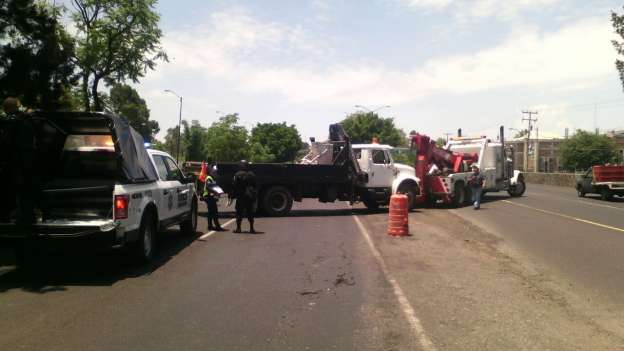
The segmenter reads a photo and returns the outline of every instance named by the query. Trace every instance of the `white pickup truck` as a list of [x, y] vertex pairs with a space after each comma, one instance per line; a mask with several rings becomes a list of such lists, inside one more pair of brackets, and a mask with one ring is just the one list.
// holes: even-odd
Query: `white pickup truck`
[[[121, 118], [99, 113], [47, 113], [37, 112], [28, 117], [28, 122], [34, 126], [37, 149], [37, 165], [43, 177], [29, 185], [36, 188], [30, 215], [22, 213], [25, 209], [14, 206], [7, 221], [0, 223], [0, 240], [15, 246], [17, 258], [25, 264], [33, 262], [39, 250], [51, 246], [68, 246], [76, 243], [102, 247], [127, 248], [133, 259], [142, 262], [150, 260], [154, 253], [154, 243], [157, 233], [170, 226], [179, 224], [183, 232], [192, 234], [196, 231], [198, 202], [193, 178], [185, 176], [171, 156], [164, 152], [146, 149], [142, 137]], [[19, 204], [19, 197], [29, 195], [18, 190], [15, 203]], [[4, 126], [10, 128], [11, 120]], [[13, 123], [26, 123], [20, 120]]]

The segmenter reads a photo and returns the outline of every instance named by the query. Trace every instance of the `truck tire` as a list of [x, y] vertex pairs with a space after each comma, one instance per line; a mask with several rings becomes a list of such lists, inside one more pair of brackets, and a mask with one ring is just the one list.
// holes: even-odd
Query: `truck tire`
[[361, 200], [367, 208], [367, 209], [371, 211], [375, 211], [379, 209], [380, 205], [377, 201], [371, 199], [365, 198]]
[[609, 190], [610, 189], [604, 188], [601, 191], [601, 200], [605, 201], [609, 201], [612, 200], [613, 196]]
[[292, 207], [293, 202], [293, 198], [290, 190], [283, 186], [273, 186], [263, 193], [262, 200], [262, 208], [265, 214], [269, 216], [283, 216], [289, 213]]
[[526, 190], [526, 185], [523, 179], [518, 179], [516, 185], [512, 187], [508, 190], [508, 194], [513, 197], [519, 197], [523, 195]]
[[191, 205], [190, 216], [189, 218], [180, 223], [180, 228], [182, 233], [188, 235], [195, 235], [197, 227], [197, 214], [198, 210], [197, 201], [193, 200]]
[[466, 200], [466, 190], [463, 182], [459, 182], [455, 184], [453, 194], [452, 202], [452, 206], [457, 208], [463, 206]]
[[582, 189], [583, 188], [579, 186], [578, 188], [577, 186], [577, 193], [578, 197], [585, 197], [585, 193], [586, 194]]
[[406, 184], [401, 184], [398, 189], [396, 193], [401, 193], [407, 195], [408, 197], [408, 209], [412, 209], [416, 207], [416, 199], [419, 192], [418, 186], [410, 183]]
[[152, 258], [154, 253], [154, 243], [157, 232], [155, 219], [151, 211], [147, 211], [142, 218], [139, 230], [138, 240], [130, 245], [130, 259], [134, 262], [140, 264], [149, 262]]

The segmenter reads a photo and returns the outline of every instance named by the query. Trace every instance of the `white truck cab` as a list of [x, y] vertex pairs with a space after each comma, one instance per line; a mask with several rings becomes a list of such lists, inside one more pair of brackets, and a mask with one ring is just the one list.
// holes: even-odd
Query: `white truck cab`
[[415, 175], [415, 168], [394, 162], [391, 152], [394, 148], [390, 145], [378, 144], [375, 143], [371, 144], [355, 144], [351, 146], [362, 171], [367, 172], [368, 178], [366, 185], [366, 192], [363, 201], [366, 206], [370, 208], [375, 208], [381, 205], [385, 205], [389, 203], [390, 195], [398, 193], [403, 193], [410, 197], [410, 207], [414, 207], [414, 201], [420, 190], [420, 181]]

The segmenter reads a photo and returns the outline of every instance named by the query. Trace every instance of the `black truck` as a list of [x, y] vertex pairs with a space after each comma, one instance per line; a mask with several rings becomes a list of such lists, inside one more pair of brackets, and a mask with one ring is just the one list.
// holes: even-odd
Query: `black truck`
[[[367, 174], [361, 170], [351, 146], [351, 140], [340, 124], [332, 124], [330, 128], [330, 137], [326, 145], [326, 154], [322, 157], [327, 161], [305, 164], [283, 163], [250, 163], [249, 168], [256, 176], [259, 192], [258, 209], [268, 216], [281, 216], [286, 214], [291, 210], [293, 201], [301, 201], [305, 198], [317, 198], [320, 202], [348, 201], [352, 203], [360, 200], [362, 196], [361, 192], [367, 181]], [[217, 170], [216, 181], [226, 193], [231, 193], [233, 176], [238, 171], [239, 163], [217, 163]], [[196, 162], [185, 162], [186, 171], [198, 173], [202, 163]]]

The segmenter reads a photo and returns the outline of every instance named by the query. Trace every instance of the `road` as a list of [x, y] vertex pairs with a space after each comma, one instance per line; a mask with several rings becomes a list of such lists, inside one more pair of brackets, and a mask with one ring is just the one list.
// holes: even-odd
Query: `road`
[[[291, 217], [258, 219], [257, 228], [262, 234], [202, 233], [184, 237], [174, 227], [160, 239], [156, 261], [144, 267], [128, 267], [118, 252], [90, 253], [54, 256], [38, 274], [28, 274], [12, 267], [0, 267], [0, 350], [459, 350], [557, 350], [618, 349], [624, 347], [623, 298], [617, 295], [624, 283], [618, 252], [624, 249], [624, 201], [603, 202], [592, 198], [579, 199], [571, 189], [530, 185], [525, 197], [511, 199], [505, 195], [488, 194], [482, 210], [437, 208], [414, 210], [410, 215], [410, 236], [397, 238], [386, 236], [387, 212], [371, 212], [342, 203], [324, 205], [312, 200], [297, 205]], [[202, 218], [199, 229], [205, 229], [206, 223]]]

